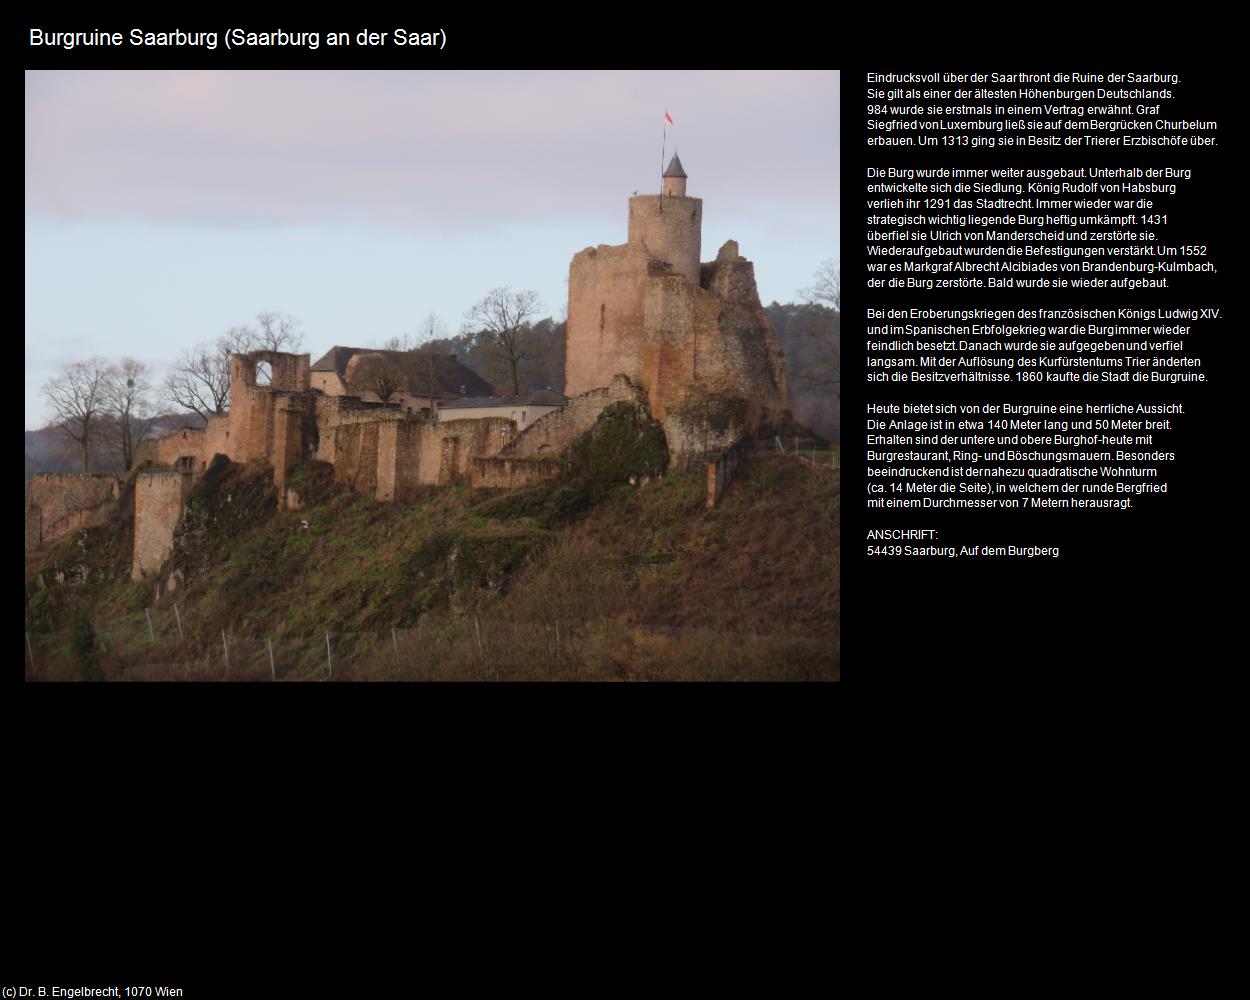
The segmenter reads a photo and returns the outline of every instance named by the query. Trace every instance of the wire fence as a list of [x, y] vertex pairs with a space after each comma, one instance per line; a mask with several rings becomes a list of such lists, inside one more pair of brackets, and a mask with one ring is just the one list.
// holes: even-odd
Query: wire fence
[[756, 635], [693, 627], [597, 622], [518, 622], [469, 613], [423, 620], [416, 627], [297, 636], [244, 634], [215, 628], [177, 603], [68, 629], [25, 633], [26, 679], [30, 681], [77, 681], [81, 680], [247, 682], [374, 680], [472, 681], [837, 679], [839, 658], [837, 636]]
[[838, 466], [838, 457], [840, 449], [829, 447], [818, 447], [815, 441], [811, 439], [792, 438], [788, 447], [780, 436], [774, 436], [772, 443], [762, 444], [759, 450], [768, 451], [775, 450], [783, 454], [797, 458], [806, 464], [818, 468], [837, 471]]

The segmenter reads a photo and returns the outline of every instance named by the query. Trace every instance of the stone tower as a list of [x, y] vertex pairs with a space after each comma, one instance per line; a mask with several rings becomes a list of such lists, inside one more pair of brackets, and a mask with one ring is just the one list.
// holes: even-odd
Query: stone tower
[[588, 247], [575, 255], [570, 265], [564, 391], [569, 397], [606, 388], [621, 374], [646, 393], [652, 417], [663, 422], [676, 468], [781, 420], [787, 405], [784, 356], [761, 305], [752, 263], [740, 255], [736, 241], [727, 241], [713, 261], [700, 264], [702, 200], [686, 196], [687, 175], [675, 154], [663, 174], [662, 194], [630, 197], [627, 243]]
[[698, 286], [700, 275], [702, 200], [685, 196], [687, 176], [675, 153], [663, 175], [661, 195], [639, 195], [629, 199], [628, 238], [629, 244], [644, 245], [651, 258], [670, 264], [673, 271]]

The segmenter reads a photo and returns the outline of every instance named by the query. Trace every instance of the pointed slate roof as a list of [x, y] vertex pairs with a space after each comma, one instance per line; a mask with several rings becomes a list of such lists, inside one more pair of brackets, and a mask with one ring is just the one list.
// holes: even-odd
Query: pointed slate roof
[[675, 153], [662, 176], [665, 177], [672, 177], [687, 178], [688, 176], [684, 170], [680, 161], [676, 153]]

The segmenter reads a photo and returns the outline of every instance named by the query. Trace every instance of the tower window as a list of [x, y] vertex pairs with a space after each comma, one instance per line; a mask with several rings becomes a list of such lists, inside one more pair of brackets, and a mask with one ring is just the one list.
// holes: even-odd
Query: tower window
[[604, 330], [606, 317], [606, 303], [601, 303], [599, 326], [601, 334]]

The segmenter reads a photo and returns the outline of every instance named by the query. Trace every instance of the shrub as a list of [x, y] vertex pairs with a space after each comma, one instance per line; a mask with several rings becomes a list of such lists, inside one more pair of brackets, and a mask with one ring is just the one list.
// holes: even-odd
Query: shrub
[[641, 477], [662, 475], [667, 470], [669, 455], [667, 441], [662, 427], [634, 403], [618, 402], [606, 408], [592, 427], [571, 445], [566, 455], [567, 468], [571, 475], [589, 481], [594, 497], [601, 497], [613, 486]]

